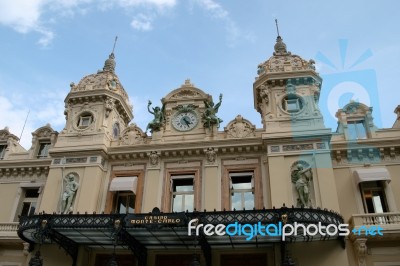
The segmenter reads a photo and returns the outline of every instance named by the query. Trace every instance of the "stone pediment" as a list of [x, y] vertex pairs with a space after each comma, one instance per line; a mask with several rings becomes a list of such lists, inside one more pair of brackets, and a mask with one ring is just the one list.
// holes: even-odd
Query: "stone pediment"
[[240, 115], [237, 115], [235, 119], [228, 123], [228, 124], [224, 129], [227, 138], [244, 138], [255, 137], [255, 131], [256, 127], [249, 120], [245, 119]]
[[58, 134], [58, 132], [53, 130], [49, 123], [48, 124], [44, 126], [39, 128], [35, 131], [32, 134], [33, 137], [40, 138], [50, 138], [52, 134]]
[[14, 140], [18, 142], [19, 140], [19, 138], [13, 134], [11, 133], [10, 132], [8, 127], [3, 128], [5, 129], [0, 130], [0, 142], [7, 142], [8, 138], [10, 137]]
[[179, 88], [172, 91], [165, 97], [162, 100], [163, 103], [170, 102], [174, 102], [184, 100], [200, 100], [202, 101], [211, 99], [211, 96], [207, 94], [201, 90], [197, 88], [191, 83], [189, 79], [184, 81], [186, 82]]
[[368, 106], [362, 103], [353, 101], [342, 108], [341, 110], [337, 111], [339, 112], [343, 111], [344, 112], [349, 116], [350, 115], [364, 115], [372, 111], [372, 107], [368, 107]]
[[147, 137], [145, 133], [135, 124], [131, 124], [122, 132], [119, 144], [122, 145], [127, 145], [146, 144], [147, 142]]

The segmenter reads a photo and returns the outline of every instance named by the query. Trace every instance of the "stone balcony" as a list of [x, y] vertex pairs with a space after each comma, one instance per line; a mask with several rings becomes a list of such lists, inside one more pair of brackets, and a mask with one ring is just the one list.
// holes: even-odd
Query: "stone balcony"
[[[350, 230], [356, 229], [360, 231], [360, 235], [354, 234], [351, 235], [351, 238], [359, 238], [359, 237], [371, 239], [388, 239], [398, 237], [400, 237], [400, 212], [389, 212], [387, 213], [382, 213], [360, 214], [353, 214], [349, 222]], [[371, 228], [374, 226], [376, 228], [380, 227], [383, 234], [383, 236], [376, 235], [374, 236], [365, 233], [366, 228]]]
[[17, 240], [18, 242], [22, 242], [18, 236], [17, 233], [17, 231], [19, 227], [19, 223], [17, 222], [12, 222], [10, 223], [0, 223], [0, 241], [13, 241]]

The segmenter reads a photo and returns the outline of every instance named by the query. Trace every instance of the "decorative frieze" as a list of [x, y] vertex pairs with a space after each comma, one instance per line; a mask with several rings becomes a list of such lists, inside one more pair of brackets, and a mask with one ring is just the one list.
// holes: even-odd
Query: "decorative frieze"
[[271, 146], [271, 152], [280, 152], [280, 146]]
[[66, 164], [84, 163], [88, 162], [87, 161], [87, 157], [73, 157], [71, 158], [66, 158]]
[[311, 144], [295, 144], [287, 145], [283, 145], [283, 151], [291, 151], [308, 150], [312, 150], [314, 149], [313, 144], [309, 143]]
[[317, 149], [326, 149], [326, 147], [325, 143], [317, 143], [316, 145]]

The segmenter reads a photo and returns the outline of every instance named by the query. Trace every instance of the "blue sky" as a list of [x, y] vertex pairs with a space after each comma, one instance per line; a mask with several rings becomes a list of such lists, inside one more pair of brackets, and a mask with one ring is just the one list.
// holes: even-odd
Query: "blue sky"
[[261, 127], [260, 115], [254, 110], [252, 88], [258, 65], [268, 59], [272, 54], [276, 36], [274, 19], [279, 18], [280, 32], [289, 51], [306, 59], [316, 59], [317, 69], [324, 79], [320, 104], [325, 116], [326, 126], [336, 129], [334, 117], [337, 107], [341, 107], [351, 99], [373, 104], [376, 124], [381, 127], [392, 127], [396, 117], [393, 111], [400, 102], [400, 90], [396, 84], [399, 74], [400, 50], [399, 17], [397, 12], [400, 7], [399, 1], [334, 1], [327, 3], [320, 1], [277, 1], [255, 0], [244, 1], [234, 0], [225, 1], [209, 0], [75, 0], [0, 0], [1, 61], [0, 66], [0, 128], [8, 126], [15, 135], [20, 136], [26, 115], [31, 111], [20, 143], [27, 149], [31, 144], [31, 132], [49, 122], [55, 130], [61, 131], [65, 123], [63, 101], [69, 90], [69, 84], [101, 69], [112, 48], [115, 36], [119, 35], [115, 52], [117, 65], [116, 71], [134, 106], [134, 122], [144, 129], [151, 116], [145, 109], [149, 99], [156, 105], [170, 91], [177, 88], [188, 78], [199, 88], [217, 98], [220, 92], [225, 95], [218, 115], [224, 120], [223, 127], [239, 113], [257, 126]]

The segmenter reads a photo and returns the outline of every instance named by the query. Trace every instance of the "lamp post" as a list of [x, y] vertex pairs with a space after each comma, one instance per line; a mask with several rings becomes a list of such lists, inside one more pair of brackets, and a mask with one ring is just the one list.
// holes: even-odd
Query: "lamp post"
[[29, 266], [43, 266], [43, 260], [40, 256], [40, 249], [46, 235], [47, 219], [46, 221], [45, 219], [41, 221], [41, 226], [38, 230], [39, 242], [39, 249], [36, 251], [35, 256], [31, 257], [30, 261], [29, 262]]
[[115, 254], [115, 249], [114, 251], [111, 258], [110, 259], [107, 263], [106, 266], [118, 266], [118, 265]]
[[201, 266], [200, 261], [199, 263], [198, 257], [195, 253], [193, 256], [193, 259], [190, 265], [191, 266]]
[[38, 251], [40, 250], [36, 251], [35, 256], [31, 258], [29, 262], [29, 266], [43, 266], [43, 260], [40, 256], [40, 251]]
[[[197, 246], [196, 235], [197, 234], [193, 233], [194, 237], [193, 239], [194, 251], [193, 258], [189, 266], [201, 266], [201, 262], [200, 264], [199, 260], [196, 250], [197, 252]], [[195, 220], [194, 224], [196, 227], [199, 222], [199, 221], [197, 218], [196, 221]]]

